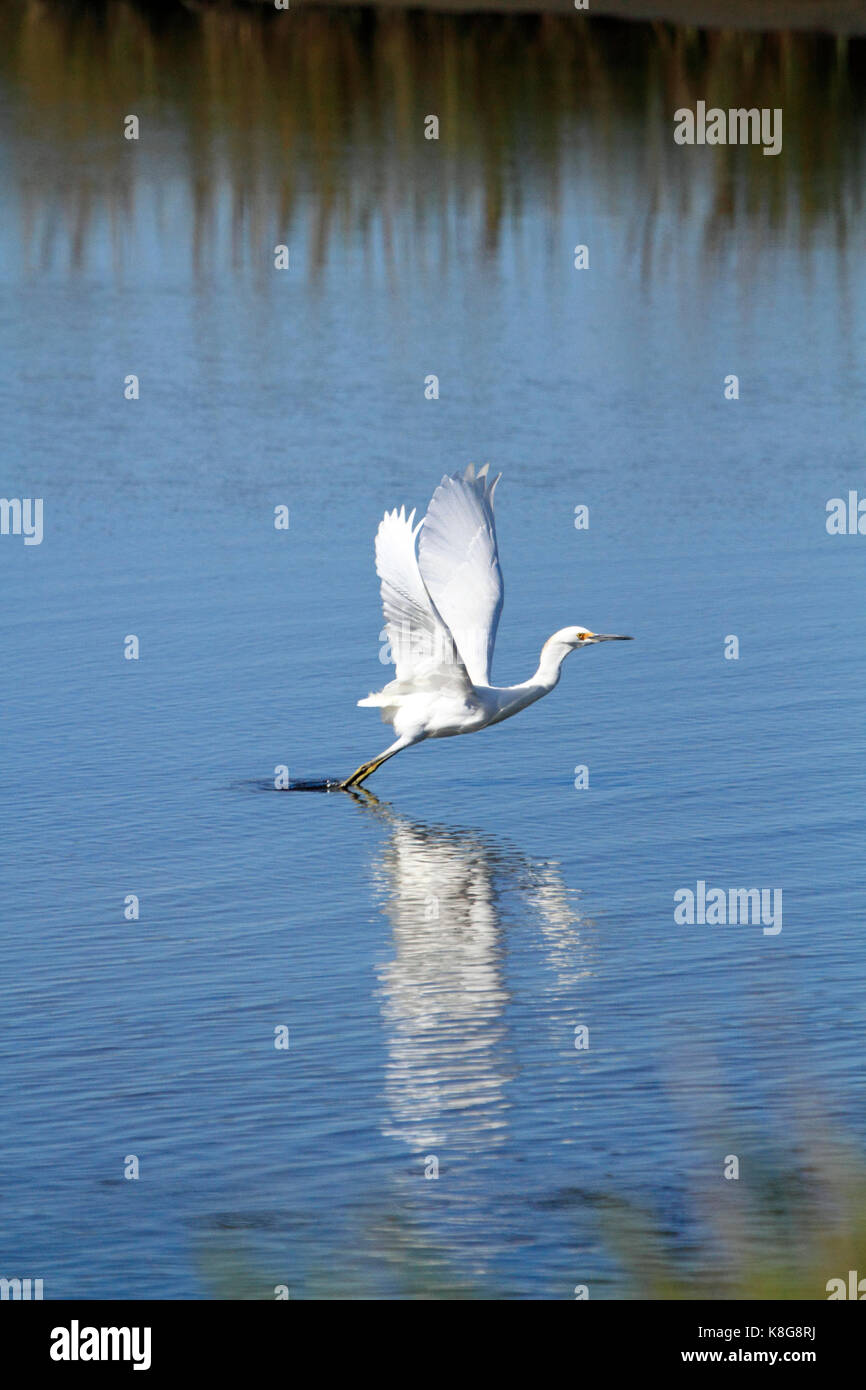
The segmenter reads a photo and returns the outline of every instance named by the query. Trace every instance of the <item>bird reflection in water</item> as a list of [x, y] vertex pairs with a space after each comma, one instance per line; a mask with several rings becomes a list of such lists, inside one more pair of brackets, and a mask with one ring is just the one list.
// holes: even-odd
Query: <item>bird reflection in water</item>
[[375, 868], [376, 891], [393, 931], [394, 956], [379, 969], [387, 1047], [385, 1132], [418, 1155], [467, 1153], [503, 1142], [507, 1132], [510, 1081], [517, 1068], [510, 1006], [520, 1005], [508, 992], [508, 960], [515, 950], [541, 954], [539, 966], [554, 1017], [564, 996], [570, 1017], [581, 1007], [580, 982], [591, 974], [592, 923], [581, 915], [563, 883], [558, 865], [528, 856], [486, 834], [411, 821], [363, 789], [351, 793], [358, 804], [389, 828]]

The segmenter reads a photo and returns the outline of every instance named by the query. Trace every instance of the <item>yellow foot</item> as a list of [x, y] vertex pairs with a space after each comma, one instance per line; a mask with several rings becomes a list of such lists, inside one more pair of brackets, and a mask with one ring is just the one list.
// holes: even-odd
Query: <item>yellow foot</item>
[[362, 765], [348, 778], [344, 782], [340, 784], [340, 789], [349, 790], [360, 786], [362, 782], [374, 772], [384, 759], [376, 759]]

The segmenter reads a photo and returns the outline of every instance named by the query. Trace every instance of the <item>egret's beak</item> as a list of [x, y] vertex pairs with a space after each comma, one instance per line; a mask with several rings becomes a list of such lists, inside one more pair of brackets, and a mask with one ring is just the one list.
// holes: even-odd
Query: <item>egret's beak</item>
[[585, 640], [592, 642], [600, 642], [614, 640], [633, 640], [632, 636], [626, 635], [594, 634], [589, 638]]

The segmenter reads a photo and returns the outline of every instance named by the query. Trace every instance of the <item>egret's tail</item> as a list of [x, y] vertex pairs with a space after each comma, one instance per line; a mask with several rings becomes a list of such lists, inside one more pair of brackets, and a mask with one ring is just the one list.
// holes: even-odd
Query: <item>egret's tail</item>
[[401, 700], [398, 694], [387, 688], [378, 692], [372, 692], [366, 697], [357, 702], [358, 707], [370, 707], [379, 708], [382, 722], [394, 726], [394, 722], [401, 707]]

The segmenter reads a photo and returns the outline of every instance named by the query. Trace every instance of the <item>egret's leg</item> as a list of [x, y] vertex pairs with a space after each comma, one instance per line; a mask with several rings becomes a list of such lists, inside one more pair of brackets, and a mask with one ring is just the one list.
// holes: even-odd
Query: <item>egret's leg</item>
[[340, 789], [346, 790], [359, 786], [388, 759], [403, 749], [418, 741], [418, 739], [402, 737], [377, 757], [363, 764], [340, 785]]
[[340, 788], [344, 790], [349, 790], [361, 786], [364, 780], [368, 777], [386, 760], [384, 754], [378, 758], [362, 764], [350, 777], [340, 784]]

